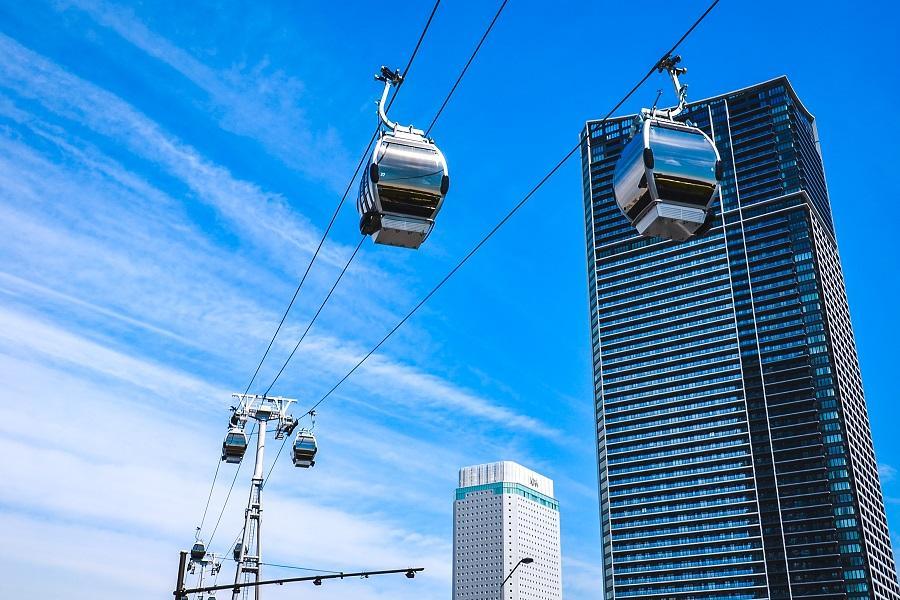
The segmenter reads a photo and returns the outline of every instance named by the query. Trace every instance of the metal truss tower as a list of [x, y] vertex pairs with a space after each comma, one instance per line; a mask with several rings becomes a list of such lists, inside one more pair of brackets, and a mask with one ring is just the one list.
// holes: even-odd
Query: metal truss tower
[[[296, 420], [287, 414], [288, 407], [296, 400], [279, 397], [271, 397], [256, 395], [232, 394], [238, 402], [233, 419], [243, 425], [249, 420], [256, 420], [257, 440], [254, 472], [240, 541], [234, 552], [236, 563], [235, 584], [241, 583], [242, 576], [245, 582], [260, 582], [262, 561], [261, 527], [262, 505], [262, 490], [265, 482], [264, 471], [264, 454], [267, 429], [270, 422], [276, 425], [274, 431], [276, 441], [292, 433], [297, 424]], [[233, 590], [232, 600], [237, 600], [243, 592], [245, 599], [250, 587]], [[260, 600], [260, 586], [252, 586], [254, 600]]]

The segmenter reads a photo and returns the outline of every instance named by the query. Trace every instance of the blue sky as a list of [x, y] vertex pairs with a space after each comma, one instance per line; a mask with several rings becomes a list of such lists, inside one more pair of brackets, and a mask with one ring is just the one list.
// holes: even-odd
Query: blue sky
[[[403, 66], [431, 2], [370, 3], [113, 3], [78, 1], [0, 2], [0, 367], [3, 399], [0, 526], [7, 534], [0, 555], [8, 567], [0, 592], [85, 599], [158, 597], [172, 588], [177, 549], [191, 543], [216, 460], [232, 391], [243, 390], [374, 125], [375, 71], [381, 64]], [[423, 565], [428, 573], [414, 582], [388, 578], [323, 586], [315, 592], [327, 598], [449, 597], [452, 500], [458, 466], [502, 459], [515, 459], [554, 478], [561, 505], [565, 596], [572, 599], [601, 597], [582, 202], [578, 161], [572, 161], [412, 320], [323, 407], [318, 420], [321, 454], [315, 469], [299, 472], [283, 456], [266, 491], [266, 559], [335, 570]], [[691, 0], [663, 18], [643, 16], [627, 3], [512, 1], [433, 132], [447, 155], [454, 183], [436, 230], [419, 253], [367, 244], [275, 390], [309, 405], [328, 389], [575, 142], [584, 120], [601, 117], [706, 6]], [[897, 6], [889, 3], [724, 2], [682, 47], [692, 99], [699, 99], [786, 74], [817, 119], [892, 532], [900, 540], [900, 447], [892, 431], [899, 412], [892, 370], [900, 333], [898, 259], [893, 236], [871, 228], [889, 218], [876, 202], [890, 200], [900, 152], [885, 118], [900, 90]], [[444, 2], [391, 116], [426, 126], [494, 11], [495, 2]], [[357, 240], [353, 203], [345, 207], [273, 354], [285, 357]], [[213, 547], [221, 551], [238, 531], [246, 485], [240, 485]], [[653, 78], [621, 112], [635, 111], [669, 83]], [[280, 360], [272, 360], [261, 372], [267, 382]], [[213, 506], [221, 505], [225, 484], [215, 490]]]

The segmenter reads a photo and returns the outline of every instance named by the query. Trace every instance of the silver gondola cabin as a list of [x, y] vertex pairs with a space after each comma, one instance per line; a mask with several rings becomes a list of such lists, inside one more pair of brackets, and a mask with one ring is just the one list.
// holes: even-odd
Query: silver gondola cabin
[[197, 539], [192, 547], [190, 552], [190, 556], [193, 561], [198, 562], [203, 561], [206, 555], [206, 546], [202, 540]]
[[707, 231], [712, 224], [716, 213], [711, 209], [718, 183], [722, 178], [722, 164], [716, 145], [704, 131], [690, 124], [675, 121], [674, 117], [684, 110], [687, 85], [682, 86], [677, 78], [687, 70], [675, 66], [680, 60], [680, 56], [666, 59], [659, 64], [659, 70], [667, 70], [672, 78], [679, 98], [679, 104], [676, 108], [664, 110], [644, 109], [637, 119], [637, 132], [624, 149], [617, 163], [613, 179], [614, 194], [619, 208], [641, 235], [654, 236], [676, 241], [683, 241]]
[[381, 130], [366, 171], [362, 174], [357, 205], [360, 216], [360, 230], [363, 235], [371, 235], [375, 243], [417, 249], [429, 235], [449, 188], [448, 168], [444, 155], [431, 139], [427, 138], [424, 132], [409, 126], [403, 126], [389, 120], [385, 112], [385, 103], [391, 86], [400, 84], [403, 76], [382, 66], [381, 74], [375, 78], [384, 82], [385, 86], [378, 108], [378, 115], [385, 128]]
[[315, 465], [315, 458], [317, 451], [317, 444], [316, 439], [311, 430], [305, 429], [301, 429], [297, 434], [294, 441], [292, 449], [292, 455], [293, 463], [295, 467], [309, 468]]
[[222, 460], [228, 463], [240, 463], [248, 447], [248, 438], [243, 428], [234, 426], [229, 429], [223, 442], [222, 451]]

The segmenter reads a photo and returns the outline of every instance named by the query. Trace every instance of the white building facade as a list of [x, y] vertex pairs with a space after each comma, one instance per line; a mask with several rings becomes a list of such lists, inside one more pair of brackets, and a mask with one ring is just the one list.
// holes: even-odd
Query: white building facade
[[[459, 483], [454, 504], [454, 541], [453, 600], [562, 600], [561, 576], [560, 525], [558, 501], [553, 497], [553, 481], [510, 460], [462, 468], [459, 473]], [[522, 558], [533, 558], [533, 563], [520, 565], [504, 586], [501, 597], [501, 582]]]

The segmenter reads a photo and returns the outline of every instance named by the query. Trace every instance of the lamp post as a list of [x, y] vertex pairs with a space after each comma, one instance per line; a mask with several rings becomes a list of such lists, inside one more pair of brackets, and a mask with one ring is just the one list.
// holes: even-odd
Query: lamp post
[[530, 564], [534, 562], [534, 558], [526, 557], [521, 559], [520, 559], [503, 581], [501, 584], [500, 590], [501, 600], [502, 600], [503, 596], [503, 587], [508, 580], [512, 577], [518, 567], [523, 564]]

